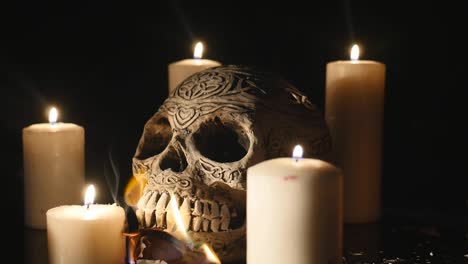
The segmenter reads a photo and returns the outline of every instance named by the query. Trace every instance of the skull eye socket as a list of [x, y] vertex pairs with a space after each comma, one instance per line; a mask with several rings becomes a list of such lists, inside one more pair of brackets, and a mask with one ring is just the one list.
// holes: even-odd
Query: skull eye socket
[[172, 129], [168, 120], [166, 117], [161, 117], [150, 120], [145, 126], [145, 130], [143, 134], [140, 145], [137, 151], [136, 158], [142, 160], [156, 155], [162, 152], [167, 146], [172, 138]]
[[233, 162], [242, 159], [247, 153], [250, 144], [249, 139], [242, 129], [237, 125], [229, 123], [223, 123], [217, 116], [214, 120], [210, 120], [202, 124], [199, 129], [194, 135], [194, 140], [195, 146], [203, 156], [217, 162]]

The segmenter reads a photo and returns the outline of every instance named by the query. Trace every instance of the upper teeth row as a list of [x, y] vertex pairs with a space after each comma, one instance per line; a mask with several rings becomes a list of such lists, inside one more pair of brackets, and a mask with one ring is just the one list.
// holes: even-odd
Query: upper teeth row
[[[210, 231], [214, 232], [225, 231], [229, 229], [231, 218], [237, 216], [234, 209], [231, 214], [227, 204], [220, 205], [214, 201], [202, 201], [188, 197], [182, 198], [176, 194], [170, 195], [165, 192], [160, 193], [157, 191], [147, 191], [140, 199], [137, 205], [138, 207], [136, 214], [141, 225], [145, 227], [156, 227], [168, 229], [170, 231], [174, 231], [178, 228], [184, 228], [185, 230], [200, 231], [206, 232]], [[178, 227], [176, 219], [177, 209], [182, 221], [183, 227]]]

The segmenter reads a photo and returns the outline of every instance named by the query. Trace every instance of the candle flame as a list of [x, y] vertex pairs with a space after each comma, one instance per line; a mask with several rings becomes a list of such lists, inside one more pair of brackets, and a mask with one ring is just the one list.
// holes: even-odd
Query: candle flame
[[93, 184], [89, 185], [86, 191], [85, 195], [85, 199], [84, 201], [85, 205], [89, 206], [89, 205], [94, 203], [95, 193], [95, 188]]
[[198, 42], [195, 46], [194, 51], [194, 58], [197, 59], [201, 59], [203, 54], [203, 50], [204, 48], [202, 42]]
[[360, 51], [359, 50], [359, 46], [356, 44], [354, 44], [351, 49], [351, 53], [350, 54], [351, 60], [353, 60], [354, 61], [359, 59], [359, 55]]
[[294, 148], [293, 153], [293, 158], [298, 159], [302, 158], [303, 154], [303, 149], [300, 145], [296, 145]]
[[202, 247], [208, 262], [211, 263], [221, 264], [221, 262], [217, 256], [214, 252], [207, 244], [203, 244]]
[[58, 112], [56, 108], [54, 107], [52, 107], [49, 112], [49, 123], [52, 124], [56, 123], [57, 121], [58, 116]]

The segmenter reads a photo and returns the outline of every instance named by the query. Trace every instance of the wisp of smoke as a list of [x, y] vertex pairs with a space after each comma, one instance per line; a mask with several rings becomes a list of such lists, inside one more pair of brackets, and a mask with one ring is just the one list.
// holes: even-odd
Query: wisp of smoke
[[108, 156], [110, 165], [113, 173], [110, 175], [114, 175], [113, 180], [116, 182], [112, 183], [112, 177], [108, 175], [110, 174], [105, 173], [105, 178], [114, 202], [114, 203], [119, 204], [119, 202], [117, 198], [117, 195], [119, 190], [120, 174], [119, 170], [114, 161], [111, 148], [108, 152]]

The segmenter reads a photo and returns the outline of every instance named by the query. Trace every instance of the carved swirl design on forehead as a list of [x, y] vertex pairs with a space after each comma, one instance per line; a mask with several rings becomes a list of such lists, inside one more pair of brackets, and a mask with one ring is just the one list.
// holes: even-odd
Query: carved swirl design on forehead
[[244, 113], [253, 111], [255, 107], [255, 102], [257, 98], [255, 94], [261, 91], [251, 74], [239, 71], [217, 70], [209, 70], [194, 75], [182, 83], [176, 90], [174, 95], [166, 100], [160, 109], [166, 111], [174, 117], [175, 126], [180, 129], [190, 126], [198, 117], [212, 113], [221, 109], [228, 113]]
[[217, 94], [222, 93], [227, 90], [230, 90], [233, 80], [236, 77], [231, 74], [225, 72], [217, 71], [207, 71], [209, 72], [204, 72], [194, 75], [182, 82], [175, 92], [175, 97], [179, 97], [186, 100], [201, 99], [205, 99]]
[[220, 103], [218, 104], [205, 102], [197, 103], [182, 103], [178, 104], [172, 101], [167, 101], [161, 108], [162, 110], [166, 110], [173, 118], [175, 125], [178, 129], [182, 129], [186, 128], [196, 121], [198, 117], [212, 113], [220, 109], [224, 109], [222, 110], [229, 113], [245, 113], [253, 111], [254, 106], [242, 105], [238, 105], [233, 102], [228, 103], [226, 102]]

